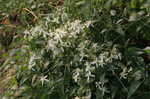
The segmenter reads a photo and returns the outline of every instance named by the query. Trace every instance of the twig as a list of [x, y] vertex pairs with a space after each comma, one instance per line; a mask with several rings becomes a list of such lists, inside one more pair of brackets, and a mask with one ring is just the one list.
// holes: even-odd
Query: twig
[[34, 15], [34, 21], [38, 19], [38, 17], [33, 13], [34, 12], [26, 8], [24, 8], [22, 9], [30, 13], [30, 15], [31, 13], [33, 17]]

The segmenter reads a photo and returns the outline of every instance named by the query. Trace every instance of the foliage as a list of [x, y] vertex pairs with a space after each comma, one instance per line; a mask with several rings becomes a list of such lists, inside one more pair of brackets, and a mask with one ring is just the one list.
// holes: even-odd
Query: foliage
[[[58, 7], [53, 5], [49, 0], [36, 2], [33, 0], [30, 2], [26, 1], [12, 0], [18, 8], [17, 11], [23, 8], [30, 9], [30, 16], [24, 12], [21, 12], [20, 17], [21, 23], [18, 31], [21, 29], [23, 37], [19, 38], [19, 40], [15, 39], [11, 46], [15, 48], [8, 51], [6, 55], [1, 57], [8, 57], [0, 67], [5, 75], [5, 70], [9, 70], [12, 66], [15, 71], [10, 78], [7, 90], [0, 97], [16, 98], [47, 99], [139, 99], [148, 99], [150, 90], [149, 81], [149, 64], [150, 60], [146, 58], [149, 54], [149, 49], [143, 49], [150, 45], [149, 41], [150, 37], [149, 30], [149, 14], [150, 0], [83, 0], [65, 0], [63, 5]], [[8, 6], [7, 11], [1, 7], [2, 11], [6, 14], [12, 13], [11, 7]], [[29, 19], [33, 20], [36, 14], [39, 20], [31, 24]], [[13, 46], [20, 45], [19, 49]], [[25, 16], [28, 18], [21, 18]]]

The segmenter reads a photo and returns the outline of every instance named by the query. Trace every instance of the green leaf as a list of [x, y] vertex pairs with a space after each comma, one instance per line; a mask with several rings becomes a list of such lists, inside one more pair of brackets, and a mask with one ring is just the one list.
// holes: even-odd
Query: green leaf
[[144, 52], [148, 54], [150, 54], [150, 49], [144, 49]]
[[130, 86], [128, 94], [127, 99], [131, 99], [130, 98], [138, 89], [142, 83], [141, 81], [134, 81], [130, 84], [132, 85]]
[[139, 95], [132, 99], [149, 99], [150, 97], [150, 92], [144, 92], [143, 94]]
[[130, 47], [129, 49], [128, 47], [128, 52], [136, 55], [140, 55], [144, 53], [145, 52], [141, 49], [136, 47]]
[[131, 2], [131, 6], [132, 8], [136, 8], [137, 4], [137, 0], [132, 0]]

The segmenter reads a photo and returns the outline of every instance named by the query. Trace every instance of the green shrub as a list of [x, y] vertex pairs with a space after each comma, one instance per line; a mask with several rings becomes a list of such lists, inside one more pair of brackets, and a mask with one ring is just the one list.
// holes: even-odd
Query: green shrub
[[[143, 99], [148, 99], [149, 92], [150, 88], [149, 83], [149, 79], [147, 76], [146, 66], [148, 65], [140, 55], [146, 52], [141, 48], [147, 47], [142, 42], [144, 39], [145, 41], [149, 40], [149, 4], [149, 0], [146, 1], [142, 0], [129, 0], [125, 1], [119, 0], [72, 0], [65, 0], [64, 6], [53, 9], [41, 18], [39, 22], [34, 26], [24, 31], [24, 41], [27, 43], [25, 47], [21, 48], [29, 51], [26, 62], [18, 66], [17, 72], [15, 77], [13, 80], [19, 88], [15, 88], [18, 90], [10, 90], [3, 96], [9, 97], [13, 97], [16, 92], [20, 92], [19, 96], [23, 98], [44, 99], [136, 99], [143, 96]], [[137, 45], [140, 40], [141, 44]], [[12, 95], [7, 93], [12, 92]]]

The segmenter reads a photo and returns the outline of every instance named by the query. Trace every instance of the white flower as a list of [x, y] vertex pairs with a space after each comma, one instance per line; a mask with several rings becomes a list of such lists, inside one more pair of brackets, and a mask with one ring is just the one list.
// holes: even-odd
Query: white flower
[[75, 82], [77, 82], [79, 78], [81, 70], [78, 68], [77, 68], [73, 74], [73, 78]]
[[90, 82], [90, 78], [94, 78], [96, 76], [91, 73], [95, 68], [96, 67], [93, 67], [89, 64], [91, 63], [86, 62], [86, 65], [85, 63], [86, 67], [86, 70], [85, 68], [86, 73], [85, 77], [87, 77], [87, 82]]
[[85, 77], [87, 77], [87, 82], [90, 82], [90, 78], [94, 78], [96, 76], [92, 74], [91, 71], [87, 71]]
[[88, 27], [94, 23], [96, 21], [93, 21], [89, 20], [91, 21], [86, 21], [84, 25], [87, 27]]
[[117, 12], [115, 11], [117, 10], [111, 10], [110, 13], [112, 16], [115, 16]]
[[53, 50], [57, 49], [56, 48], [57, 42], [53, 40], [48, 40], [48, 43], [47, 48]]
[[128, 74], [133, 71], [131, 66], [129, 69], [126, 67], [124, 67], [122, 72], [120, 74], [120, 78], [122, 78], [126, 79]]
[[47, 77], [47, 75], [45, 76], [40, 77], [40, 81], [41, 81], [43, 87], [44, 82], [48, 82], [50, 80], [46, 79]]
[[39, 57], [34, 54], [30, 57], [29, 64], [29, 68], [30, 70], [33, 66], [37, 65], [36, 64], [35, 60], [38, 59], [40, 59], [40, 57]]
[[130, 16], [128, 21], [136, 21], [137, 17], [137, 16], [138, 15], [134, 14]]

